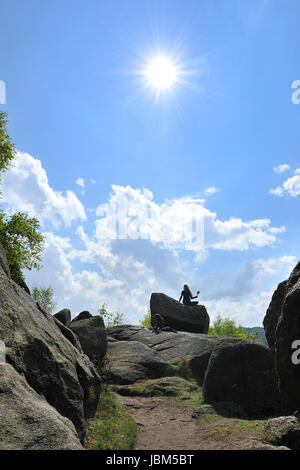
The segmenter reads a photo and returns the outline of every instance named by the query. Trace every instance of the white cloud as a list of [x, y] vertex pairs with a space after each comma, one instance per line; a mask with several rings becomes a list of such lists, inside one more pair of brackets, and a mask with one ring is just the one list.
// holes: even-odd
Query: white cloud
[[[69, 307], [74, 315], [82, 310], [90, 310], [94, 315], [104, 302], [110, 310], [123, 313], [127, 322], [138, 323], [146, 312], [152, 291], [164, 292], [177, 299], [183, 284], [187, 282], [196, 287], [200, 279], [183, 256], [187, 250], [192, 252], [197, 263], [203, 263], [211, 250], [242, 250], [273, 245], [277, 240], [278, 235], [284, 231], [284, 227], [273, 227], [269, 219], [245, 220], [239, 218], [219, 219], [217, 214], [204, 207], [204, 199], [189, 196], [156, 202], [151, 191], [145, 188], [139, 189], [114, 185], [108, 201], [97, 206], [94, 234], [86, 233], [82, 226], [78, 226], [72, 240], [55, 234], [49, 230], [46, 234], [46, 246], [43, 258], [44, 269], [26, 273], [26, 279], [30, 287], [52, 285], [58, 309]], [[68, 226], [75, 220], [86, 220], [85, 208], [72, 191], [60, 192], [54, 190], [49, 184], [46, 173], [40, 161], [27, 154], [18, 153], [15, 165], [3, 177], [4, 201], [11, 210], [27, 211], [42, 221], [48, 221], [57, 227], [62, 222]], [[218, 312], [224, 314], [231, 309], [231, 315], [238, 315], [239, 305], [236, 301], [238, 289], [250, 290], [255, 306], [259, 297], [262, 305], [265, 294], [258, 294], [258, 276], [273, 275], [279, 265], [287, 265], [290, 260], [282, 258], [278, 260], [258, 260], [243, 266], [226, 290], [217, 289], [215, 298], [207, 298], [207, 304], [213, 315]], [[200, 242], [192, 244], [194, 226], [197, 220], [201, 221], [204, 231], [204, 247]], [[242, 294], [241, 299], [250, 306], [250, 297]], [[119, 238], [120, 232], [124, 235], [127, 227], [127, 237]], [[220, 311], [222, 305], [225, 311]]]
[[83, 178], [79, 178], [76, 180], [76, 184], [80, 186], [81, 188], [85, 188], [85, 182]]
[[46, 172], [42, 165], [40, 160], [34, 158], [26, 153], [17, 152], [17, 156], [12, 167], [3, 175], [3, 201], [11, 212], [18, 211], [28, 212], [30, 216], [37, 216], [41, 223], [49, 220], [54, 226], [58, 226], [62, 221], [67, 227], [76, 219], [85, 220], [86, 218], [85, 210], [82, 204], [78, 199], [74, 192], [68, 190], [64, 192], [55, 191], [49, 184]]
[[253, 294], [258, 293], [266, 278], [273, 275], [278, 274], [285, 276], [285, 274], [290, 273], [296, 262], [296, 257], [292, 256], [284, 256], [277, 258], [271, 258], [266, 260], [261, 258], [251, 262], [244, 262], [239, 271], [234, 276], [232, 284], [223, 288], [219, 288], [207, 295], [207, 298], [216, 300], [220, 299], [227, 298], [233, 301], [239, 301], [245, 298], [249, 298], [253, 296]]
[[[263, 259], [261, 258], [251, 262], [244, 262], [233, 278], [233, 282], [226, 287], [213, 289], [213, 285], [218, 286], [226, 280], [226, 275], [215, 275], [210, 285], [204, 284], [204, 289], [209, 290], [209, 294], [203, 295], [203, 302], [206, 306], [211, 318], [211, 324], [220, 314], [223, 318], [228, 317], [245, 326], [263, 326], [262, 322], [274, 292], [279, 282], [287, 278], [296, 263], [296, 257], [292, 256], [282, 256], [278, 258]], [[263, 287], [265, 282], [269, 283], [270, 277], [274, 280], [272, 286], [266, 290]]]
[[296, 169], [293, 176], [287, 179], [282, 185], [272, 189], [271, 188], [269, 192], [274, 195], [281, 197], [285, 196], [285, 195], [293, 197], [297, 197], [300, 193], [300, 169]]
[[205, 195], [209, 196], [214, 194], [219, 191], [219, 189], [215, 187], [210, 187], [206, 189], [205, 188], [204, 194], [205, 192]]
[[219, 219], [215, 213], [204, 207], [204, 199], [186, 197], [170, 200], [166, 200], [159, 204], [154, 201], [153, 193], [146, 189], [134, 189], [129, 186], [124, 186], [112, 186], [113, 191], [108, 202], [98, 206], [96, 213], [98, 217], [94, 238], [99, 241], [103, 241], [120, 237], [134, 239], [140, 238], [149, 240], [155, 244], [161, 244], [166, 248], [172, 250], [188, 250], [198, 252], [204, 249], [241, 250], [247, 250], [253, 247], [261, 247], [275, 244], [278, 234], [284, 232], [285, 227], [272, 227], [270, 219], [261, 219], [245, 221], [239, 218], [231, 218], [223, 221]]
[[289, 168], [290, 170], [290, 165], [286, 164], [282, 164], [280, 165], [279, 165], [275, 167], [273, 167], [273, 171], [277, 173], [278, 174], [280, 174], [288, 170]]

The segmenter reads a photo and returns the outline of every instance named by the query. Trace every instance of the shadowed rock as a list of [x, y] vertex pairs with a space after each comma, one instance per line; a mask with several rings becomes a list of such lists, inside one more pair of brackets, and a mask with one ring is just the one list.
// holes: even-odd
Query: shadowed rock
[[[300, 409], [300, 366], [297, 361], [298, 357], [296, 351], [299, 345], [293, 343], [300, 340], [300, 263], [299, 261], [286, 282], [286, 290], [283, 301], [281, 312], [276, 329], [275, 344], [275, 353], [276, 369], [279, 380], [279, 387], [285, 406], [285, 413], [288, 414]], [[296, 358], [292, 355], [296, 352]]]
[[267, 421], [265, 425], [265, 428], [269, 436], [276, 445], [280, 445], [285, 446], [293, 450], [300, 450], [300, 423], [298, 419], [294, 416], [280, 416], [282, 417], [273, 418]]
[[263, 322], [265, 333], [266, 338], [269, 346], [272, 351], [275, 352], [275, 346], [276, 330], [279, 318], [281, 314], [286, 292], [287, 285], [287, 281], [282, 281], [278, 286], [273, 295], [265, 316]]
[[130, 384], [148, 379], [163, 377], [169, 374], [168, 366], [166, 362], [162, 361], [159, 357], [157, 353], [147, 346], [139, 342], [133, 341], [130, 342], [122, 341], [108, 344], [108, 353], [110, 360], [110, 368], [109, 379], [111, 383], [123, 385]]
[[0, 429], [0, 450], [83, 450], [83, 449], [73, 424], [70, 420], [62, 416], [37, 393], [29, 386], [24, 377], [17, 373], [11, 365], [6, 363], [0, 363], [0, 420], [1, 424]]
[[272, 353], [270, 349], [262, 345], [235, 338], [227, 338], [227, 341], [218, 341], [213, 350], [205, 373], [203, 388], [204, 402], [210, 404], [222, 401], [231, 401], [240, 405], [247, 415], [252, 417], [267, 416], [271, 416], [277, 413], [280, 408], [280, 401], [277, 386], [277, 380], [274, 368], [274, 362]]
[[53, 315], [56, 318], [64, 325], [67, 327], [69, 327], [71, 322], [71, 313], [69, 309], [65, 308]]
[[86, 319], [79, 320], [75, 322], [70, 324], [70, 329], [78, 338], [82, 348], [84, 352], [95, 364], [100, 365], [106, 353], [107, 349], [107, 343], [105, 327], [103, 319], [100, 315], [96, 315]]
[[231, 338], [213, 335], [199, 334], [184, 332], [173, 333], [164, 331], [158, 335], [154, 334], [151, 329], [141, 326], [122, 325], [106, 329], [108, 336], [116, 340], [127, 341], [138, 341], [148, 346], [155, 351], [160, 359], [177, 366], [182, 360], [188, 360], [188, 366], [190, 369], [193, 377], [197, 379], [199, 385], [202, 385], [206, 368], [211, 354], [217, 341], [227, 341]]
[[90, 318], [93, 316], [89, 313], [91, 312], [85, 311], [80, 312], [74, 319], [73, 319], [71, 323], [75, 323], [74, 322]]
[[202, 333], [207, 334], [209, 326], [209, 317], [204, 305], [195, 305], [187, 306], [180, 303], [176, 300], [162, 293], [152, 293], [150, 300], [151, 319], [158, 313], [164, 318], [165, 325], [175, 329], [176, 330], [197, 333]]
[[85, 434], [85, 421], [87, 414], [96, 408], [101, 387], [101, 380], [89, 358], [81, 353], [62, 333], [53, 316], [41, 309], [29, 295], [9, 278], [0, 265], [0, 337], [6, 347], [6, 359], [15, 369], [19, 373], [24, 375], [28, 384], [38, 393], [44, 396], [48, 403], [54, 407], [59, 413], [72, 421], [82, 441]]

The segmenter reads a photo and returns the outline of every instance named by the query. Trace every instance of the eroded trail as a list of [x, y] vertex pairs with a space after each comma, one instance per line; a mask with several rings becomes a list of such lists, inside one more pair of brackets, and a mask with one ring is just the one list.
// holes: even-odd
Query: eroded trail
[[232, 419], [228, 420], [221, 417], [203, 417], [199, 419], [192, 418], [193, 410], [177, 404], [168, 397], [140, 397], [118, 396], [125, 410], [133, 416], [137, 424], [137, 434], [133, 450], [217, 450], [270, 449], [276, 449], [276, 447], [263, 443], [256, 433], [251, 430], [244, 433], [232, 432], [235, 426], [239, 424], [239, 420]]

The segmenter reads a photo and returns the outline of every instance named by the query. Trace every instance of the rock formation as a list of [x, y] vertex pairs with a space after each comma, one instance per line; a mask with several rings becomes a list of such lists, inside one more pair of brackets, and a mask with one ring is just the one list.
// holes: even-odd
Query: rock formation
[[77, 321], [84, 320], [92, 317], [93, 316], [89, 313], [91, 312], [85, 311], [80, 312], [74, 319], [73, 318], [71, 322], [73, 323]]
[[103, 359], [106, 353], [107, 349], [107, 343], [106, 336], [105, 327], [103, 319], [100, 315], [96, 315], [85, 319], [81, 319], [71, 323], [70, 330], [77, 336], [79, 340], [84, 353], [97, 365], [100, 366]]
[[248, 416], [256, 417], [259, 416], [271, 416], [276, 414], [280, 409], [280, 399], [277, 387], [277, 380], [274, 368], [274, 360], [270, 349], [264, 346], [237, 338], [227, 338], [226, 341], [218, 341], [215, 346], [211, 354], [204, 378], [203, 391], [204, 401], [207, 403], [214, 403], [222, 401], [231, 401], [239, 404]]
[[1, 418], [0, 435], [0, 450], [84, 450], [72, 422], [58, 413], [56, 409], [49, 405], [45, 399], [29, 386], [24, 377], [17, 372], [10, 364], [4, 363], [0, 363], [0, 414]]
[[266, 338], [269, 346], [274, 353], [275, 351], [275, 344], [276, 330], [279, 318], [281, 314], [286, 292], [287, 281], [282, 281], [278, 286], [273, 295], [265, 316], [263, 322], [265, 333]]
[[162, 293], [152, 293], [150, 301], [151, 318], [158, 312], [164, 319], [165, 325], [175, 329], [176, 330], [197, 333], [202, 333], [207, 334], [209, 326], [209, 317], [204, 305], [195, 305], [187, 306], [180, 303], [176, 300]]
[[131, 384], [139, 381], [161, 377], [168, 375], [168, 365], [165, 361], [161, 360], [156, 352], [146, 345], [136, 341], [127, 342], [125, 341], [119, 341], [115, 342], [109, 343], [108, 352], [110, 359], [110, 382], [122, 385]]
[[276, 369], [279, 381], [279, 387], [285, 406], [286, 413], [292, 413], [297, 410], [300, 411], [300, 365], [297, 361], [293, 360], [293, 355], [295, 346], [294, 341], [299, 342], [296, 348], [300, 348], [300, 261], [293, 270], [286, 283], [286, 289], [279, 318], [278, 319], [275, 338], [275, 357]]
[[71, 322], [71, 312], [69, 309], [65, 308], [53, 315], [56, 319], [58, 319], [61, 323], [67, 327], [69, 327]]
[[[79, 344], [71, 331], [62, 324], [58, 325], [59, 320], [45, 311], [21, 288], [8, 277], [7, 272], [4, 252], [0, 248], [0, 340], [5, 343], [6, 351], [6, 360], [14, 369], [16, 374], [23, 375], [29, 387], [42, 397], [62, 416], [69, 419], [74, 425], [79, 438], [83, 443], [85, 432], [85, 420], [95, 412], [101, 388], [101, 380], [95, 368], [88, 357], [83, 354]], [[23, 432], [21, 428], [17, 430], [2, 428], [2, 432], [9, 432], [12, 440], [17, 439], [18, 433]], [[29, 432], [30, 414], [24, 424], [24, 431]], [[0, 420], [2, 427], [4, 423], [8, 423], [5, 417], [1, 415]], [[40, 446], [44, 449], [49, 435], [45, 434], [44, 443]], [[20, 404], [15, 403], [15, 413], [18, 414]], [[49, 434], [54, 427], [49, 425]], [[11, 434], [15, 432], [17, 433], [15, 438]], [[1, 412], [6, 413], [5, 409], [1, 408]], [[10, 400], [11, 406], [14, 400]]]

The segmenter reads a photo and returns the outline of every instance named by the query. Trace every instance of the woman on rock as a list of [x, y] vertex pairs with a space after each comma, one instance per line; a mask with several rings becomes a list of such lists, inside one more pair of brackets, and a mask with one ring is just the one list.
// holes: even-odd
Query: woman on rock
[[185, 284], [181, 293], [179, 300], [180, 303], [182, 298], [183, 300], [183, 304], [186, 305], [197, 305], [198, 303], [198, 301], [193, 301], [190, 299], [194, 299], [199, 296], [198, 295], [200, 292], [201, 291], [197, 291], [197, 295], [194, 297], [190, 288], [187, 284]]

